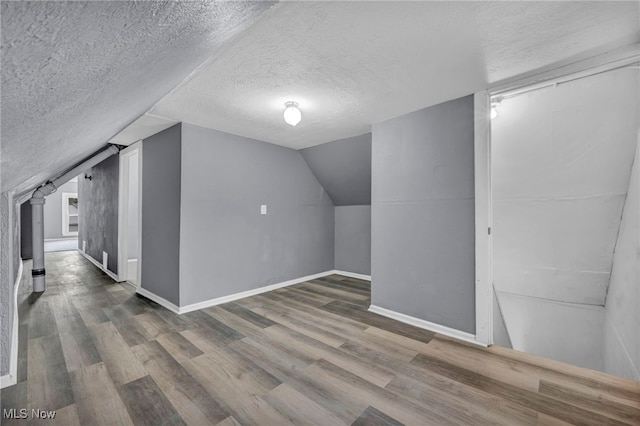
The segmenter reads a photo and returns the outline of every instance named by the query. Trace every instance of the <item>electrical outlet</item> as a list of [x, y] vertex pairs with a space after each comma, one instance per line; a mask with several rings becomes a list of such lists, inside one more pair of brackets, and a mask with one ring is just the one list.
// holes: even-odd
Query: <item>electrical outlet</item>
[[261, 215], [266, 215], [267, 213], [267, 205], [261, 205], [260, 211]]

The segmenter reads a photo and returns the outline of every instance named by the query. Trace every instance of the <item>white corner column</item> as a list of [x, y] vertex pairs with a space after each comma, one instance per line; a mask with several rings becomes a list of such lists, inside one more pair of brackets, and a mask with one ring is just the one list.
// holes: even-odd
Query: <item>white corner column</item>
[[491, 128], [490, 111], [490, 99], [488, 91], [474, 93], [474, 124], [475, 190], [475, 249], [476, 279], [475, 286], [476, 308], [476, 333], [475, 338], [478, 343], [490, 346], [493, 342], [492, 305], [491, 248], [491, 201], [490, 166], [490, 132]]

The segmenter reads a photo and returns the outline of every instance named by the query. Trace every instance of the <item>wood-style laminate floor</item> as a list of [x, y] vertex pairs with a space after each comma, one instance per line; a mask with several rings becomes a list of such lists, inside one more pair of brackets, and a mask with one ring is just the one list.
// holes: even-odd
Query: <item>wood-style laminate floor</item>
[[[46, 254], [48, 290], [38, 298], [31, 295], [30, 267], [26, 264], [20, 299], [18, 384], [2, 390], [2, 409], [57, 410], [56, 418], [41, 423], [68, 425], [128, 424], [255, 425], [443, 425], [454, 424], [555, 425], [578, 424], [603, 425], [640, 424], [640, 383], [498, 347], [478, 348], [367, 312], [370, 290], [367, 282], [335, 275], [179, 316], [142, 297], [126, 284], [117, 284], [75, 252]], [[35, 419], [4, 419], [2, 425], [39, 423]]]

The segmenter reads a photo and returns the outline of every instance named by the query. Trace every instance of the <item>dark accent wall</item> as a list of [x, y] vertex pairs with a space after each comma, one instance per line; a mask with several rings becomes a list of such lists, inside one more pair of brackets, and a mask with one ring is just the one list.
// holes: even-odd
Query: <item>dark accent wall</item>
[[320, 183], [326, 189], [335, 206], [356, 205], [371, 205], [371, 132], [367, 134], [335, 141], [300, 150], [303, 157]]
[[335, 206], [335, 269], [342, 271], [350, 272], [367, 275], [371, 275], [371, 207], [367, 205], [362, 206]]
[[[257, 288], [334, 269], [334, 205], [298, 151], [251, 139], [191, 125], [182, 124], [182, 192], [180, 270], [180, 301], [182, 306]], [[260, 215], [260, 205], [267, 205], [267, 215]], [[147, 168], [146, 159], [142, 169]]]
[[474, 244], [475, 240], [474, 197], [474, 121], [473, 96], [467, 96], [373, 125], [372, 153], [372, 304], [391, 310], [466, 332], [475, 334], [475, 263]]
[[32, 213], [30, 201], [28, 200], [20, 205], [20, 236], [21, 258], [25, 260], [28, 259], [32, 259]]
[[179, 282], [180, 260], [181, 163], [181, 124], [177, 124], [144, 140], [142, 148], [142, 200], [141, 209], [142, 219], [141, 260], [139, 264], [141, 268], [141, 287], [163, 298], [176, 305], [180, 304]]
[[108, 254], [107, 269], [117, 275], [118, 268], [118, 216], [119, 178], [119, 155], [113, 155], [84, 173], [93, 176], [91, 180], [82, 178], [78, 179], [79, 227], [78, 244], [82, 249], [82, 242], [86, 240], [86, 254], [102, 264], [103, 251]]

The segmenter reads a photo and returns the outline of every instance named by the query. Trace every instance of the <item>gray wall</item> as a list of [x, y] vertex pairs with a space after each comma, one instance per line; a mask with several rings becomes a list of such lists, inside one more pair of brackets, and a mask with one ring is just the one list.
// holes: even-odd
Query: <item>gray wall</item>
[[32, 259], [32, 213], [30, 201], [28, 200], [22, 204], [20, 208], [20, 253], [22, 259]]
[[371, 275], [371, 207], [367, 205], [362, 206], [335, 206], [335, 269], [342, 271], [351, 272], [367, 275]]
[[325, 189], [335, 205], [335, 250], [334, 257], [335, 269], [367, 275], [371, 275], [371, 212], [370, 208], [371, 198], [371, 132], [360, 136], [343, 139], [304, 149], [300, 152], [319, 182]]
[[108, 253], [108, 260], [107, 269], [117, 274], [118, 260], [118, 207], [119, 185], [119, 155], [113, 155], [86, 172], [92, 176], [92, 180], [82, 178], [78, 179], [79, 225], [79, 248], [83, 247], [81, 242], [86, 241], [86, 253], [102, 264], [103, 251]]
[[340, 140], [304, 149], [300, 151], [303, 157], [320, 183], [326, 190], [336, 206], [353, 205], [371, 205], [371, 132], [363, 135]]
[[[242, 137], [190, 125], [182, 124], [182, 210], [180, 220], [180, 261], [180, 302], [182, 306], [308, 275], [334, 269], [334, 208], [330, 199], [314, 176], [298, 151]], [[268, 215], [260, 215], [261, 204], [267, 204]], [[148, 169], [146, 160], [143, 169]]]
[[141, 287], [167, 300], [176, 305], [180, 304], [179, 290], [180, 250], [181, 168], [181, 125], [178, 124], [144, 140], [142, 151], [143, 160], [142, 169], [142, 257], [139, 267], [141, 267]]
[[62, 235], [62, 193], [78, 193], [78, 182], [67, 182], [59, 187], [54, 193], [46, 197], [43, 215], [44, 223], [44, 239], [54, 239], [69, 238], [74, 239], [78, 237], [66, 237]]
[[473, 96], [467, 96], [373, 125], [372, 159], [372, 304], [452, 328], [475, 334], [474, 173], [474, 123]]

